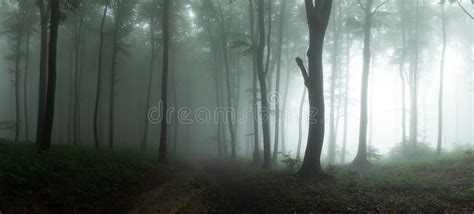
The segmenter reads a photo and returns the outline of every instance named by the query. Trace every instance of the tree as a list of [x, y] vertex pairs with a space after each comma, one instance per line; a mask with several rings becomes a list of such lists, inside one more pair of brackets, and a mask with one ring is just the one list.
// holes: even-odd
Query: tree
[[144, 7], [142, 12], [146, 14], [147, 21], [149, 25], [149, 30], [150, 36], [149, 34], [150, 46], [150, 56], [149, 67], [146, 99], [146, 103], [144, 113], [144, 130], [143, 135], [141, 141], [140, 149], [143, 153], [147, 150], [148, 132], [149, 125], [148, 116], [148, 108], [150, 107], [152, 86], [152, 82], [154, 75], [154, 67], [157, 56], [159, 52], [159, 42], [157, 38], [158, 36], [156, 31], [158, 23], [158, 19], [156, 11], [159, 9], [157, 2], [150, 2], [143, 5]]
[[316, 0], [313, 4], [313, 0], [305, 0], [306, 12], [307, 19], [309, 30], [309, 48], [307, 53], [308, 61], [308, 71], [307, 71], [302, 59], [297, 57], [296, 61], [301, 71], [306, 86], [308, 90], [308, 94], [310, 106], [309, 128], [307, 145], [302, 165], [297, 174], [302, 177], [320, 177], [324, 178], [328, 176], [322, 171], [320, 158], [324, 139], [325, 128], [324, 123], [325, 108], [324, 103], [323, 65], [322, 58], [323, 54], [324, 40], [332, 8], [333, 0]]
[[271, 152], [270, 135], [269, 106], [267, 96], [267, 88], [266, 77], [267, 73], [264, 64], [264, 53], [266, 42], [266, 38], [264, 13], [264, 9], [265, 5], [264, 0], [258, 0], [258, 22], [259, 40], [257, 52], [257, 62], [258, 78], [260, 86], [261, 108], [262, 131], [263, 135], [264, 159], [263, 164], [263, 168], [267, 169], [271, 168]]
[[108, 0], [106, 0], [104, 6], [100, 27], [99, 34], [98, 60], [97, 82], [96, 89], [95, 99], [94, 114], [93, 125], [94, 137], [94, 141], [95, 147], [97, 150], [100, 146], [99, 131], [98, 125], [99, 127], [99, 116], [100, 98], [102, 86], [102, 72], [103, 56], [104, 34], [104, 27], [109, 4]]
[[52, 128], [53, 126], [55, 97], [56, 81], [56, 68], [57, 46], [58, 33], [59, 21], [60, 9], [59, 4], [59, 0], [51, 0], [50, 27], [50, 35], [48, 53], [48, 75], [47, 80], [46, 101], [45, 112], [43, 124], [43, 133], [41, 134], [42, 138], [40, 142], [39, 148], [39, 152], [48, 152], [51, 142]]
[[377, 6], [373, 11], [372, 7], [374, 3], [374, 0], [367, 0], [365, 7], [359, 0], [359, 5], [365, 13], [364, 34], [363, 64], [362, 84], [361, 97], [360, 121], [359, 138], [359, 144], [357, 156], [354, 160], [353, 164], [358, 165], [364, 165], [368, 164], [367, 153], [367, 131], [368, 117], [367, 113], [368, 103], [368, 94], [370, 69], [371, 55], [371, 36], [372, 20], [373, 16], [381, 6], [387, 2], [383, 2]]
[[[255, 50], [252, 50], [252, 79], [252, 101], [253, 123], [253, 138], [254, 143], [253, 156], [253, 160], [255, 164], [259, 163], [261, 158], [260, 155], [259, 120], [258, 111], [258, 102], [257, 104], [258, 96], [258, 87], [257, 82], [258, 84], [257, 53]], [[254, 49], [257, 45], [255, 29], [255, 25], [254, 0], [249, 0], [249, 13], [250, 33], [252, 44], [252, 49]]]
[[132, 26], [129, 20], [127, 20], [133, 16], [133, 8], [136, 1], [130, 0], [113, 0], [114, 21], [114, 25], [112, 35], [112, 58], [111, 63], [110, 82], [109, 109], [109, 148], [111, 151], [114, 147], [114, 143], [115, 107], [115, 103], [116, 77], [117, 58], [119, 53], [125, 53], [123, 38], [131, 31]]
[[444, 4], [441, 4], [441, 11], [442, 33], [442, 40], [443, 42], [441, 55], [440, 70], [439, 90], [438, 105], [438, 124], [437, 155], [441, 154], [442, 145], [443, 129], [443, 104], [444, 82], [444, 75], [445, 59], [447, 44], [447, 22], [446, 17], [445, 8]]
[[38, 109], [36, 131], [36, 144], [41, 146], [43, 137], [42, 134], [44, 133], [43, 128], [43, 123], [45, 119], [45, 115], [47, 96], [46, 98], [48, 72], [47, 69], [48, 64], [47, 60], [48, 48], [48, 24], [50, 17], [51, 4], [48, 0], [46, 4], [44, 0], [38, 0], [39, 9], [40, 13], [40, 26], [41, 30], [40, 35], [40, 63], [39, 67], [40, 73], [38, 95], [39, 99], [38, 104]]
[[[286, 18], [285, 14], [286, 10], [286, 0], [282, 0], [280, 4], [280, 17], [278, 29], [277, 47], [277, 51], [276, 55], [277, 59], [276, 78], [276, 92], [278, 96], [280, 92], [281, 71], [282, 53], [283, 45], [283, 41], [284, 23]], [[280, 123], [280, 118], [281, 114], [279, 100], [275, 104], [275, 125], [274, 130], [275, 128], [274, 143], [272, 160], [273, 164], [276, 164], [278, 159], [279, 138], [280, 132], [279, 133]]]
[[162, 77], [162, 92], [161, 90], [162, 95], [161, 100], [163, 104], [162, 106], [161, 113], [164, 119], [161, 124], [160, 140], [159, 147], [159, 161], [163, 163], [167, 162], [167, 129], [168, 125], [167, 122], [168, 98], [167, 94], [168, 90], [168, 83], [169, 47], [170, 37], [169, 32], [169, 28], [170, 0], [164, 0], [163, 7], [163, 54]]

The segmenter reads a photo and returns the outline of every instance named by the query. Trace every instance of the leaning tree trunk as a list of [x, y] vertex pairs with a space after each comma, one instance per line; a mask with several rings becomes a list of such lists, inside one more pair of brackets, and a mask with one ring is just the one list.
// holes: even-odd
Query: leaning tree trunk
[[94, 137], [95, 149], [99, 149], [100, 144], [99, 133], [98, 125], [99, 127], [99, 116], [98, 118], [99, 112], [99, 108], [101, 91], [102, 77], [102, 64], [104, 36], [104, 28], [106, 16], [108, 9], [108, 5], [107, 3], [104, 7], [104, 8], [100, 29], [99, 49], [98, 54], [98, 65], [97, 80], [96, 91], [95, 100], [93, 128], [94, 130]]
[[358, 165], [364, 165], [368, 164], [367, 153], [367, 137], [368, 115], [368, 96], [369, 78], [371, 54], [370, 50], [371, 40], [372, 14], [373, 16], [372, 7], [374, 0], [367, 0], [367, 3], [365, 7], [365, 13], [364, 36], [363, 63], [362, 85], [361, 96], [360, 120], [359, 135], [359, 141], [358, 152], [354, 160], [353, 164]]
[[40, 68], [38, 96], [38, 108], [36, 130], [36, 145], [41, 145], [42, 144], [41, 140], [43, 139], [43, 128], [45, 117], [46, 101], [47, 99], [46, 94], [48, 73], [47, 69], [48, 39], [48, 26], [49, 16], [48, 11], [49, 13], [51, 5], [49, 2], [45, 8], [45, 0], [39, 0], [38, 2], [40, 13], [41, 25], [40, 36]]
[[302, 59], [298, 58], [296, 60], [304, 79], [305, 84], [308, 89], [308, 94], [310, 106], [309, 128], [307, 145], [302, 165], [297, 174], [302, 177], [327, 177], [327, 175], [322, 171], [320, 159], [324, 140], [325, 127], [324, 124], [325, 106], [324, 102], [323, 54], [324, 40], [332, 8], [333, 0], [316, 0], [313, 4], [313, 0], [305, 0], [307, 18], [309, 30], [309, 48], [307, 53], [308, 59], [308, 72], [307, 72]]
[[57, 47], [58, 31], [60, 7], [59, 6], [59, 0], [51, 0], [51, 7], [50, 30], [49, 50], [48, 63], [48, 70], [46, 101], [45, 116], [43, 126], [43, 130], [41, 143], [39, 146], [39, 152], [48, 152], [51, 142], [52, 129], [53, 125], [54, 113], [55, 95], [56, 83], [56, 67]]
[[163, 106], [161, 110], [161, 115], [163, 116], [163, 120], [161, 124], [160, 140], [159, 149], [159, 162], [165, 163], [168, 161], [167, 156], [167, 142], [168, 144], [167, 133], [168, 124], [167, 122], [168, 118], [166, 113], [168, 109], [168, 90], [169, 56], [169, 42], [170, 38], [169, 31], [169, 16], [170, 0], [164, 0], [163, 7], [163, 49], [162, 86], [162, 98], [161, 98]]
[[270, 135], [269, 112], [269, 108], [267, 96], [266, 73], [264, 66], [264, 51], [266, 42], [265, 33], [264, 7], [264, 0], [258, 0], [258, 19], [259, 39], [257, 60], [258, 72], [258, 78], [260, 86], [261, 98], [261, 107], [262, 129], [263, 137], [264, 155], [263, 168], [267, 169], [271, 168], [271, 152]]
[[440, 78], [439, 82], [440, 86], [439, 90], [438, 111], [438, 134], [437, 155], [441, 154], [442, 145], [443, 129], [443, 104], [444, 82], [444, 73], [445, 59], [447, 44], [447, 26], [446, 19], [445, 8], [444, 4], [441, 4], [442, 21], [443, 43], [440, 68]]

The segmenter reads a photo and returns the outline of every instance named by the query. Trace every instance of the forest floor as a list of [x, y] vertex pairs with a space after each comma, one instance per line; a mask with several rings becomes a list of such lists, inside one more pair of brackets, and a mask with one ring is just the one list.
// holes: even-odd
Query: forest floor
[[333, 176], [333, 181], [322, 182], [315, 180], [305, 180], [295, 177], [290, 170], [263, 171], [252, 167], [249, 164], [218, 160], [212, 161], [201, 161], [199, 166], [195, 161], [192, 167], [184, 172], [177, 173], [174, 178], [152, 190], [146, 192], [134, 200], [133, 208], [126, 212], [141, 213], [275, 213], [342, 212], [384, 212], [463, 213], [472, 213], [474, 209], [474, 158], [449, 158], [447, 159], [437, 159], [399, 162], [373, 165], [369, 169], [361, 170], [354, 170], [347, 166], [326, 168], [327, 172]]
[[37, 154], [34, 145], [23, 144], [16, 145], [0, 141], [0, 213], [27, 213], [36, 212], [59, 213], [263, 213], [354, 212], [387, 212], [472, 213], [474, 209], [474, 157], [462, 156], [376, 163], [364, 170], [355, 170], [349, 166], [325, 167], [325, 171], [334, 178], [330, 181], [304, 180], [294, 176], [294, 170], [282, 168], [269, 171], [260, 169], [245, 161], [239, 160], [234, 161], [222, 159], [204, 160], [191, 159], [184, 163], [175, 161], [172, 166], [157, 165], [155, 155], [101, 152], [73, 147], [55, 146], [47, 156]]

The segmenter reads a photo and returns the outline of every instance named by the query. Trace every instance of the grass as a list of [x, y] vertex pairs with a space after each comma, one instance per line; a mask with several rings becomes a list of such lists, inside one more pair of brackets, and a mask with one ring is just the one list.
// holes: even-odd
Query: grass
[[5, 141], [0, 141], [0, 208], [7, 209], [13, 207], [25, 207], [34, 208], [70, 206], [90, 207], [103, 198], [132, 184], [145, 175], [162, 171], [164, 167], [157, 164], [157, 155], [126, 152], [116, 152], [96, 151], [92, 149], [68, 146], [54, 146], [48, 154], [38, 154], [35, 145], [28, 143], [22, 143], [16, 144]]
[[[448, 155], [443, 157], [419, 160], [405, 161], [393, 161], [373, 164], [370, 168], [364, 171], [353, 170], [350, 166], [326, 167], [325, 171], [334, 177], [334, 181], [328, 182], [323, 182], [315, 180], [305, 180], [297, 178], [291, 170], [267, 171], [248, 169], [241, 172], [242, 176], [236, 181], [229, 183], [223, 182], [210, 191], [210, 200], [214, 202], [215, 210], [230, 210], [234, 212], [283, 212], [287, 213], [300, 212], [305, 213], [314, 211], [325, 212], [424, 212], [432, 213], [445, 212], [472, 212], [474, 208], [474, 159], [460, 156]], [[249, 208], [248, 204], [253, 204]]]

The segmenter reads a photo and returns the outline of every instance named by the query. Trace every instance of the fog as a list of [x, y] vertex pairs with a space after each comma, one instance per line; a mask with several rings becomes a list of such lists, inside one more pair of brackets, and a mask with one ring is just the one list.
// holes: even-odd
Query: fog
[[[169, 127], [170, 145], [177, 143], [179, 154], [187, 156], [217, 157], [215, 112], [216, 108], [216, 91], [221, 91], [220, 107], [228, 107], [222, 50], [212, 50], [212, 45], [220, 49], [219, 19], [214, 17], [213, 13], [222, 17], [228, 30], [228, 52], [230, 64], [233, 109], [236, 119], [237, 156], [250, 158], [253, 128], [252, 107], [252, 82], [253, 74], [247, 1], [221, 2], [215, 5], [220, 11], [209, 12], [205, 1], [177, 1], [172, 3], [170, 26], [169, 98], [170, 108], [191, 110], [190, 115], [179, 115], [181, 121], [177, 121], [174, 112]], [[93, 119], [96, 88], [100, 21], [103, 5], [90, 1], [81, 1], [65, 11], [59, 26], [57, 83], [52, 144], [80, 144], [84, 146], [94, 146]], [[150, 25], [146, 8], [147, 1], [133, 1], [125, 13], [117, 64], [114, 107], [116, 148], [139, 149], [144, 130], [145, 109], [149, 113], [160, 108], [162, 77], [162, 35], [160, 14], [156, 15], [158, 29], [153, 29], [158, 48], [151, 83], [150, 106], [146, 107], [148, 74], [150, 61]], [[399, 57], [401, 45], [400, 1], [390, 1], [375, 13], [372, 31], [368, 111], [368, 143], [385, 155], [402, 140], [401, 120], [403, 108], [401, 104], [402, 84], [399, 73]], [[357, 4], [351, 1], [335, 1], [340, 12], [333, 12], [326, 35], [323, 60], [326, 114], [325, 125], [330, 123], [332, 68], [337, 68], [336, 96], [345, 97], [344, 85], [348, 84], [348, 115], [343, 115], [344, 100], [336, 98], [337, 124], [336, 142], [338, 151], [342, 145], [344, 117], [347, 117], [347, 161], [353, 159], [357, 152], [360, 120], [360, 99], [364, 41], [362, 31], [364, 15]], [[278, 136], [286, 145], [286, 151], [296, 155], [299, 131], [298, 118], [304, 83], [294, 57], [305, 57], [308, 41], [304, 1], [288, 1], [283, 28], [280, 89], [276, 91], [276, 77], [280, 0], [273, 3], [267, 82], [270, 105], [270, 134], [272, 147], [275, 136], [275, 104], [280, 105], [283, 112], [280, 133], [283, 128], [286, 136]], [[472, 145], [474, 129], [473, 105], [474, 101], [473, 87], [474, 23], [456, 3], [446, 4], [447, 36], [443, 100], [443, 149], [451, 150], [459, 146]], [[2, 21], [1, 47], [0, 98], [3, 102], [0, 111], [0, 121], [15, 121], [15, 61], [10, 59], [14, 54], [17, 37], [13, 31], [15, 25], [23, 26], [30, 36], [26, 99], [28, 103], [29, 138], [25, 140], [24, 100], [20, 98], [20, 140], [34, 141], [37, 118], [40, 44], [39, 17], [36, 6], [12, 1], [3, 1], [0, 17]], [[442, 33], [439, 1], [420, 1], [419, 56], [418, 140], [436, 148], [438, 132], [439, 75], [442, 46]], [[99, 130], [104, 149], [108, 139], [110, 74], [115, 10], [109, 7], [105, 21], [103, 76], [99, 116]], [[406, 3], [406, 43], [414, 42], [414, 9], [411, 1]], [[161, 123], [149, 121], [148, 142], [151, 150], [158, 149]], [[302, 138], [307, 139], [309, 110], [307, 97], [304, 104]], [[29, 15], [28, 25], [13, 22], [11, 18], [20, 9]], [[212, 121], [201, 123], [196, 120], [196, 112], [206, 109]], [[410, 101], [407, 87], [405, 111], [407, 132], [410, 126]], [[15, 128], [1, 131], [1, 138], [15, 139]], [[25, 53], [20, 58], [20, 82], [24, 77]], [[337, 62], [332, 62], [333, 46], [340, 42]], [[329, 134], [327, 126], [322, 157], [326, 157]], [[226, 147], [231, 148], [228, 129], [224, 128]], [[78, 107], [77, 120], [71, 119], [74, 104]], [[346, 57], [348, 37], [351, 41], [348, 65]], [[74, 99], [74, 87], [78, 84], [78, 99]], [[220, 87], [215, 86], [216, 71], [219, 76]], [[334, 42], [335, 28], [339, 34], [338, 40]], [[347, 84], [342, 78], [347, 72], [349, 76]], [[217, 61], [213, 62], [211, 50], [215, 52]], [[411, 66], [407, 56], [405, 67]], [[305, 150], [306, 143], [304, 139], [301, 150]], [[81, 37], [76, 41], [75, 33], [79, 33]], [[408, 56], [414, 51], [407, 47]], [[27, 51], [22, 43], [22, 53]], [[468, 10], [471, 5], [463, 3]], [[73, 69], [77, 63], [80, 70]], [[78, 133], [74, 137], [74, 126]], [[24, 97], [21, 85], [20, 95]], [[265, 17], [266, 26], [270, 21]], [[287, 86], [288, 94], [283, 93]]]

